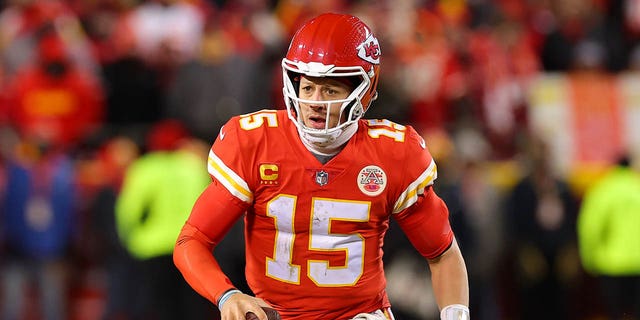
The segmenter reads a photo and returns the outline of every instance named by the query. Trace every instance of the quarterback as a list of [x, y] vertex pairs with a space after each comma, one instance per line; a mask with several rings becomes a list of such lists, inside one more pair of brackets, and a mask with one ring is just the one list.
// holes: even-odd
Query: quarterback
[[[368, 26], [356, 17], [342, 14], [323, 14], [304, 24], [294, 36], [282, 65], [286, 110], [263, 110], [231, 118], [222, 128], [209, 153], [208, 168], [212, 181], [197, 200], [175, 246], [174, 261], [188, 283], [199, 293], [218, 306], [223, 320], [245, 319], [250, 312], [262, 320], [269, 319], [262, 307], [274, 308], [285, 320], [332, 319], [394, 319], [385, 289], [386, 284], [382, 260], [384, 237], [391, 219], [395, 219], [415, 248], [427, 261], [442, 319], [469, 319], [467, 274], [465, 264], [448, 220], [448, 208], [431, 188], [437, 176], [436, 165], [424, 141], [413, 128], [384, 120], [367, 120], [362, 117], [376, 98], [381, 55], [380, 45]], [[255, 296], [237, 290], [218, 264], [211, 252], [238, 219], [244, 219], [246, 255], [246, 279]]]

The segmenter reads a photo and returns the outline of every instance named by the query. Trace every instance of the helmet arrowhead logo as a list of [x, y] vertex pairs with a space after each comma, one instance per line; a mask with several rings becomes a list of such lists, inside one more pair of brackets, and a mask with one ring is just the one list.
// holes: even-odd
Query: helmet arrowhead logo
[[363, 43], [358, 46], [358, 56], [362, 59], [371, 63], [376, 64], [380, 64], [380, 59], [381, 53], [380, 46], [377, 39], [371, 34], [367, 38]]

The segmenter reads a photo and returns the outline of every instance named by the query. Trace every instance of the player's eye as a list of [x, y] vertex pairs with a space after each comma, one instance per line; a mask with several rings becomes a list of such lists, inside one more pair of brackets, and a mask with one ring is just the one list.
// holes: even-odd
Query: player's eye
[[327, 88], [326, 91], [327, 94], [330, 95], [335, 95], [339, 93], [337, 89], [336, 91], [334, 88]]

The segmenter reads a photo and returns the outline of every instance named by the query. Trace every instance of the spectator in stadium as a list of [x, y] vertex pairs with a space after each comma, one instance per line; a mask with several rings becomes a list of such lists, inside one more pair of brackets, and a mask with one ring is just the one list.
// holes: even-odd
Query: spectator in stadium
[[536, 319], [547, 318], [550, 312], [557, 319], [567, 319], [571, 314], [571, 303], [570, 295], [578, 277], [580, 268], [578, 262], [575, 226], [578, 201], [572, 193], [567, 182], [555, 174], [551, 165], [549, 146], [540, 138], [534, 135], [525, 136], [522, 146], [522, 157], [523, 175], [507, 193], [504, 214], [508, 261], [508, 270], [515, 288], [509, 290], [513, 304], [515, 319]]
[[5, 251], [0, 260], [0, 319], [26, 319], [32, 317], [40, 319], [68, 319], [69, 273], [70, 269], [69, 256], [78, 221], [77, 210], [76, 188], [74, 184], [75, 170], [72, 159], [66, 154], [50, 147], [41, 141], [22, 139], [14, 147], [15, 152], [9, 156], [6, 162], [6, 185], [0, 201], [3, 205], [0, 209], [0, 233]]
[[77, 264], [83, 266], [87, 273], [94, 273], [98, 270], [104, 270], [105, 278], [104, 285], [104, 307], [100, 310], [102, 314], [101, 319], [127, 319], [137, 314], [138, 307], [143, 305], [137, 302], [139, 295], [135, 289], [140, 287], [134, 272], [135, 262], [118, 237], [115, 219], [115, 204], [124, 175], [130, 164], [134, 162], [140, 155], [139, 145], [131, 138], [123, 135], [106, 138], [84, 148], [81, 155], [76, 158], [78, 195], [81, 209], [81, 220], [76, 243], [75, 259]]
[[[416, 249], [428, 261], [441, 319], [469, 319], [469, 292], [466, 266], [449, 222], [447, 206], [434, 191], [433, 184], [437, 176], [436, 165], [423, 140], [412, 127], [400, 125], [387, 120], [363, 120], [362, 116], [376, 98], [381, 55], [378, 41], [368, 26], [355, 16], [339, 14], [322, 14], [303, 25], [294, 36], [286, 56], [282, 61], [286, 110], [264, 110], [231, 118], [222, 128], [209, 153], [208, 168], [212, 181], [196, 202], [178, 238], [174, 252], [174, 261], [190, 286], [219, 307], [223, 320], [243, 319], [252, 313], [260, 320], [268, 320], [265, 308], [273, 308], [285, 319], [394, 319], [387, 294], [382, 259], [383, 239], [392, 216]], [[240, 292], [221, 269], [212, 252], [235, 222], [243, 216], [245, 221], [246, 277], [252, 292]]]
[[59, 1], [21, 0], [19, 1], [6, 1], [6, 5], [0, 4], [0, 40], [0, 60], [8, 78], [13, 78], [18, 71], [27, 67], [38, 60], [38, 42], [42, 29], [49, 28], [54, 29], [63, 39], [70, 60], [78, 67], [90, 73], [99, 74], [99, 66], [94, 56], [88, 40], [77, 15], [68, 1]]
[[604, 302], [608, 318], [614, 320], [627, 319], [626, 315], [632, 315], [632, 319], [640, 319], [640, 252], [638, 248], [640, 244], [640, 235], [637, 231], [640, 222], [640, 174], [631, 167], [630, 157], [624, 156], [599, 180], [594, 183], [585, 193], [579, 214], [577, 227], [581, 262], [585, 270], [591, 275], [597, 277], [601, 290], [599, 291]]
[[146, 144], [149, 151], [128, 166], [115, 206], [116, 225], [119, 237], [133, 259], [137, 269], [141, 272], [138, 288], [140, 293], [147, 301], [140, 301], [141, 307], [133, 318], [170, 319], [205, 319], [213, 317], [215, 309], [184, 282], [173, 264], [172, 255], [175, 239], [180, 231], [181, 226], [198, 195], [206, 186], [209, 180], [205, 167], [204, 158], [207, 152], [207, 145], [196, 139], [191, 138], [191, 134], [178, 121], [166, 120], [157, 124], [150, 130]]
[[46, 143], [49, 147], [69, 151], [76, 148], [99, 129], [103, 122], [104, 104], [104, 91], [100, 79], [93, 74], [79, 67], [70, 56], [67, 46], [60, 35], [50, 26], [40, 30], [38, 41], [37, 61], [18, 70], [16, 75], [8, 86], [6, 96], [6, 111], [8, 120], [21, 137]]

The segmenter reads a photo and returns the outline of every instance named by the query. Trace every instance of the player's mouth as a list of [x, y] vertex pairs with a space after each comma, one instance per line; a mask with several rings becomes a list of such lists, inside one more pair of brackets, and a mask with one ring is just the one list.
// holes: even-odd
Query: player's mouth
[[308, 125], [310, 128], [317, 129], [325, 129], [326, 125], [326, 118], [325, 118], [321, 116], [309, 116], [308, 119]]

